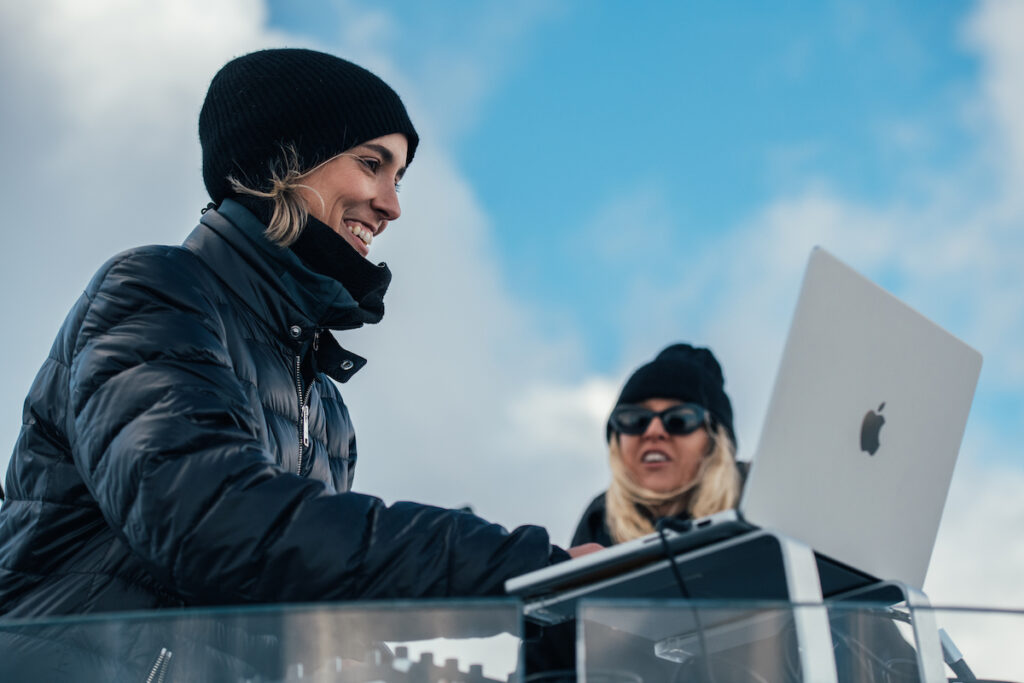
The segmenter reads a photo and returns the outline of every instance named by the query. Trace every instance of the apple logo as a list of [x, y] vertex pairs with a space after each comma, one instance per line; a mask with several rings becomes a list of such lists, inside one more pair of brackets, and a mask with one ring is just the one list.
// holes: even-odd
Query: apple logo
[[885, 422], [885, 418], [880, 414], [886, 405], [884, 401], [877, 409], [878, 412], [872, 411], [868, 411], [863, 420], [861, 428], [860, 442], [862, 450], [873, 456], [878, 450], [880, 446], [879, 433]]

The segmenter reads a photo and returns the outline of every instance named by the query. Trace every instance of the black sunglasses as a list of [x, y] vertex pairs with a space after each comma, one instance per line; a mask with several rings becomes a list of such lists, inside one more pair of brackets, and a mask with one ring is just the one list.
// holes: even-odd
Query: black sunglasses
[[708, 423], [708, 412], [702, 406], [691, 403], [677, 404], [659, 412], [635, 405], [623, 405], [614, 409], [609, 419], [609, 427], [616, 432], [631, 435], [641, 435], [646, 431], [654, 418], [659, 418], [667, 433], [678, 436], [690, 434]]

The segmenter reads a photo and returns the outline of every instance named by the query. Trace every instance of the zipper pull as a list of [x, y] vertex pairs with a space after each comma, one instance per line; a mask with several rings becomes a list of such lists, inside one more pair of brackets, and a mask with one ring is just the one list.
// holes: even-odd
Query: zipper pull
[[320, 328], [315, 328], [314, 333], [313, 339], [313, 343], [312, 347], [314, 352], [318, 351], [319, 345]]
[[303, 436], [303, 446], [308, 448], [310, 444], [309, 431], [309, 407], [307, 403], [302, 406]]

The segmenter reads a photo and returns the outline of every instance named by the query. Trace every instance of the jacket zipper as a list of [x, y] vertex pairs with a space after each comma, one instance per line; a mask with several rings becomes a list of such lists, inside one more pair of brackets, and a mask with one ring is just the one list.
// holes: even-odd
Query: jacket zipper
[[[302, 382], [301, 365], [301, 355], [295, 355], [296, 385], [301, 416], [298, 427], [299, 433], [297, 472], [301, 477], [302, 472], [304, 451], [310, 446], [309, 429], [309, 401], [312, 384], [304, 390]], [[313, 350], [315, 353], [318, 348], [319, 329], [315, 329], [313, 339]]]
[[301, 370], [301, 356], [295, 355], [296, 386], [301, 416], [298, 425], [298, 447], [297, 474], [302, 475], [303, 457], [304, 451], [310, 444], [308, 426], [309, 407], [307, 403], [309, 392], [303, 389]]
[[162, 648], [160, 653], [149, 674], [146, 679], [145, 683], [162, 683], [170, 666], [170, 661], [173, 654], [169, 649]]

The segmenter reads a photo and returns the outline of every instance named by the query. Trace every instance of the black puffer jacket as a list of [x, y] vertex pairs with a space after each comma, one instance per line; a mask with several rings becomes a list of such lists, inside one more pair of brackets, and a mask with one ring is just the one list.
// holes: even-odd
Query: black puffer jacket
[[[118, 255], [99, 271], [68, 316], [26, 400], [23, 426], [7, 475], [7, 498], [0, 512], [0, 613], [15, 617], [196, 605], [499, 594], [505, 579], [566, 557], [537, 526], [508, 531], [469, 514], [409, 503], [386, 506], [378, 499], [348, 491], [355, 461], [355, 440], [347, 411], [336, 386], [319, 372], [301, 379], [309, 364], [344, 382], [363, 362], [340, 348], [326, 329], [348, 329], [373, 320], [339, 282], [308, 270], [291, 251], [274, 246], [262, 236], [263, 226], [246, 209], [230, 200], [207, 214], [182, 247], [145, 247]], [[309, 446], [302, 446], [304, 419], [308, 425]]]

